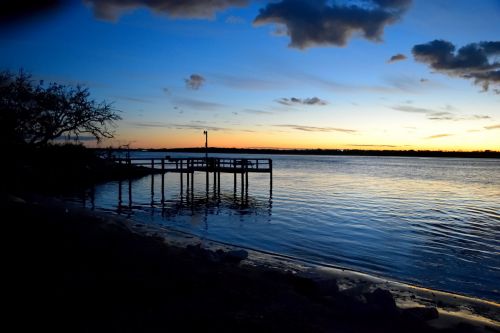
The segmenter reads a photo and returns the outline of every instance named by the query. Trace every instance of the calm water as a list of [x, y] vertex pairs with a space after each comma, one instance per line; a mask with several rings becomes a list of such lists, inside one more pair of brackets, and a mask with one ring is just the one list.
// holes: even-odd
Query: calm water
[[[272, 194], [270, 190], [269, 174], [250, 174], [248, 195], [241, 194], [239, 177], [237, 193], [233, 192], [233, 175], [221, 175], [221, 196], [214, 194], [212, 185], [207, 197], [204, 173], [196, 174], [193, 197], [180, 194], [179, 174], [166, 175], [165, 205], [161, 204], [161, 175], [154, 176], [154, 195], [151, 194], [151, 176], [132, 181], [132, 203], [129, 209], [127, 182], [123, 182], [123, 207], [118, 207], [118, 182], [101, 185], [95, 189], [94, 208], [132, 215], [134, 219], [150, 228], [170, 228], [188, 232], [204, 238], [287, 255], [314, 262], [346, 267], [429, 287], [500, 301], [500, 160], [435, 158], [377, 157], [259, 156], [273, 159], [274, 169]], [[142, 157], [162, 157], [166, 154], [135, 153]], [[169, 154], [177, 157], [198, 155], [194, 154]], [[258, 158], [252, 154], [247, 158]]]

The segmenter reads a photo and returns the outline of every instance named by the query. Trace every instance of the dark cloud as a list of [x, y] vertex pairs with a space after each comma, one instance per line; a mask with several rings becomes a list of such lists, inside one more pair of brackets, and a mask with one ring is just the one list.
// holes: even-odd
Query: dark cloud
[[343, 46], [347, 44], [350, 38], [356, 35], [360, 35], [365, 38], [372, 41], [381, 41], [385, 27], [398, 21], [411, 3], [411, 0], [369, 0], [359, 1], [358, 4], [346, 5], [337, 4], [327, 0], [283, 0], [279, 2], [272, 2], [260, 10], [259, 14], [254, 21], [254, 25], [276, 24], [280, 27], [285, 26], [287, 35], [291, 38], [289, 46], [301, 49], [319, 45], [328, 45]]
[[496, 124], [496, 125], [487, 126], [483, 127], [488, 130], [496, 129], [500, 129], [500, 124]]
[[436, 134], [438, 135], [434, 135], [427, 137], [425, 138], [427, 139], [434, 139], [446, 137], [454, 135], [452, 134]]
[[15, 25], [22, 22], [42, 17], [60, 10], [65, 4], [65, 2], [61, 0], [17, 0], [15, 1], [2, 1], [0, 4], [0, 27]]
[[380, 7], [385, 8], [401, 9], [405, 9], [409, 7], [411, 5], [412, 1], [413, 0], [374, 0], [372, 1], [380, 6]]
[[187, 79], [185, 79], [186, 86], [191, 89], [196, 90], [198, 90], [205, 82], [206, 81], [204, 77], [198, 74], [193, 74]]
[[[398, 111], [413, 113], [417, 113], [426, 115], [427, 119], [432, 120], [450, 120], [454, 121], [465, 120], [478, 120], [491, 119], [491, 117], [487, 115], [481, 115], [477, 114], [471, 115], [464, 115], [460, 116], [450, 112], [446, 111], [438, 111], [430, 109], [415, 107], [407, 105], [398, 105], [391, 108]], [[447, 110], [453, 110], [454, 108], [448, 105], [444, 108]]]
[[[436, 71], [451, 76], [474, 80], [474, 83], [481, 86], [484, 91], [488, 91], [491, 85], [500, 86], [500, 63], [499, 59], [500, 51], [500, 41], [472, 43], [464, 46], [456, 51], [456, 47], [452, 43], [442, 40], [435, 40], [426, 44], [415, 45], [412, 50], [415, 60], [426, 64]], [[500, 89], [494, 88], [495, 93], [500, 93]]]
[[290, 98], [282, 98], [276, 101], [278, 102], [278, 103], [289, 106], [296, 105], [319, 105], [323, 106], [328, 104], [329, 103], [317, 97], [307, 98], [303, 99], [292, 97]]
[[334, 132], [334, 131], [338, 132], [353, 133], [357, 132], [356, 130], [339, 128], [325, 127], [319, 127], [307, 126], [299, 125], [285, 124], [281, 124], [279, 125], [273, 125], [276, 127], [281, 127], [293, 129], [302, 131], [311, 132]]
[[248, 0], [84, 0], [84, 2], [92, 7], [95, 16], [100, 19], [115, 21], [125, 12], [134, 10], [140, 8], [146, 8], [156, 13], [167, 15], [171, 17], [194, 18], [213, 18], [216, 12], [225, 10], [230, 7], [242, 7], [248, 5]]
[[404, 55], [402, 54], [398, 54], [394, 55], [386, 62], [390, 63], [394, 63], [394, 62], [406, 60], [408, 58]]

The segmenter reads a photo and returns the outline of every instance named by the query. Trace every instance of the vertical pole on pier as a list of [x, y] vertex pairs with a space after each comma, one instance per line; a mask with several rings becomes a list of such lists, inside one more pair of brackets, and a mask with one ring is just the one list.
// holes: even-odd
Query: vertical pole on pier
[[209, 172], [208, 163], [208, 159], [205, 160], [206, 177], [206, 192], [208, 196], [209, 188]]
[[[121, 206], [122, 202], [122, 182], [120, 178], [118, 185], [118, 201], [119, 207]], [[122, 169], [122, 161], [123, 160], [119, 159], [119, 169], [118, 169], [121, 173]]]
[[218, 182], [217, 180], [218, 188], [218, 192], [220, 195], [220, 176], [221, 172], [219, 170], [218, 175]]
[[193, 198], [194, 194], [193, 196], [194, 188], [194, 166], [193, 164], [193, 169], [191, 173], [191, 195]]
[[214, 159], [213, 166], [213, 183], [214, 188], [213, 190], [215, 194], [217, 186], [217, 181], [216, 166], [216, 162]]
[[131, 167], [131, 160], [129, 157], [127, 161], [128, 165], [129, 172], [128, 183], [128, 187], [129, 207], [133, 206], [132, 205], [132, 190]]
[[187, 161], [187, 173], [186, 171], [187, 180], [186, 178], [187, 190], [189, 193], [190, 189], [190, 163], [188, 159]]
[[163, 204], [165, 200], [164, 193], [164, 189], [165, 171], [165, 160], [163, 157], [161, 164], [162, 162], [161, 167], [162, 176], [161, 181], [161, 186], [162, 198], [161, 200]]
[[245, 185], [244, 182], [244, 171], [242, 168], [241, 173], [241, 196], [243, 197]]
[[118, 204], [120, 208], [122, 204], [122, 180], [119, 180], [118, 185]]
[[233, 161], [234, 178], [234, 193], [236, 196], [237, 182], [236, 166], [236, 162], [234, 161]]
[[214, 191], [215, 191], [217, 179], [216, 178], [216, 160], [213, 160], [212, 169], [213, 167], [213, 175], [214, 181], [213, 179], [214, 187]]
[[270, 195], [272, 196], [273, 180], [273, 174], [272, 159], [269, 159], [269, 164], [270, 180]]
[[155, 204], [154, 203], [154, 168], [155, 166], [154, 159], [151, 159], [151, 193], [151, 205]]
[[245, 167], [245, 176], [246, 188], [247, 193], [248, 191], [248, 165], [246, 162]]
[[183, 174], [182, 169], [183, 171], [183, 162], [181, 159], [180, 164], [180, 190], [181, 196], [182, 198], [183, 190]]

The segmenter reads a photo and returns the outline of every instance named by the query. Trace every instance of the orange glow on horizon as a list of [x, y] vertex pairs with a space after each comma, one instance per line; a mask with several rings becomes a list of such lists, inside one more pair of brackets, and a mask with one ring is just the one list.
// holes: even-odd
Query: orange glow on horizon
[[[500, 146], [497, 131], [490, 131], [483, 133], [470, 133], [461, 137], [454, 135], [433, 138], [418, 136], [414, 138], [408, 136], [366, 135], [347, 133], [336, 133], [289, 131], [262, 131], [208, 131], [208, 146], [224, 148], [261, 148], [284, 149], [348, 149], [371, 150], [432, 150], [455, 151], [482, 151], [487, 150], [500, 151]], [[113, 140], [103, 142], [98, 146], [103, 147], [111, 146], [116, 147], [127, 144], [132, 148], [147, 149], [201, 147], [205, 147], [205, 137], [202, 130], [173, 130], [166, 133], [153, 130], [137, 132], [138, 131], [123, 132]], [[96, 146], [89, 143], [88, 146]]]

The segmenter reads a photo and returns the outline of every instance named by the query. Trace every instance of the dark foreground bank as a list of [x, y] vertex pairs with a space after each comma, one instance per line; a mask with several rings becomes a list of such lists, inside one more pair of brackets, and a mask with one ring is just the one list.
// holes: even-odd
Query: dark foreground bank
[[90, 215], [85, 211], [45, 202], [6, 197], [4, 201], [4, 216], [10, 216], [4, 232], [12, 267], [7, 270], [12, 278], [10, 307], [17, 330], [35, 327], [37, 331], [98, 332], [167, 332], [203, 330], [229, 332], [473, 332], [485, 331], [498, 332], [493, 326], [474, 326], [461, 322], [440, 330], [432, 327], [427, 323], [440, 315], [435, 307], [398, 309], [390, 292], [380, 289], [369, 291], [355, 287], [349, 290], [340, 290], [335, 279], [318, 282], [298, 275], [264, 267], [250, 267], [239, 263], [245, 256], [214, 252], [191, 246], [186, 248], [167, 246], [161, 238], [149, 237], [130, 232], [125, 226], [104, 216]]

